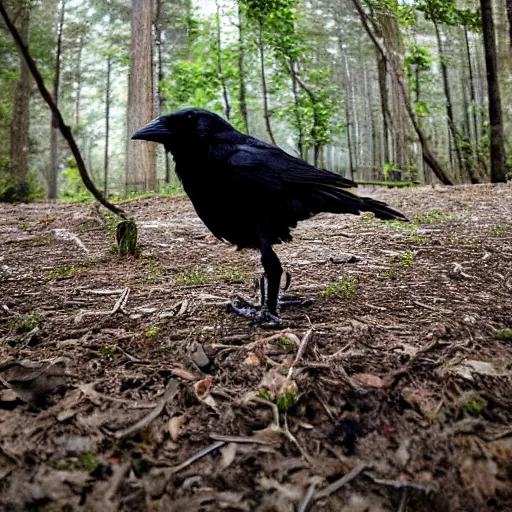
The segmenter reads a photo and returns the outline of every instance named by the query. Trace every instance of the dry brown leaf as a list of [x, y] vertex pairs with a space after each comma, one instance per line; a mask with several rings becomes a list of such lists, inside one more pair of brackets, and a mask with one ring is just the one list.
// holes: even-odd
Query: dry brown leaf
[[185, 424], [187, 420], [185, 415], [179, 415], [181, 416], [176, 416], [170, 419], [168, 423], [168, 429], [172, 439], [175, 443], [178, 439], [181, 431], [181, 427]]
[[256, 351], [250, 352], [244, 362], [245, 365], [252, 366], [258, 366], [262, 365], [265, 361], [265, 356], [263, 352], [263, 351], [257, 349]]
[[204, 400], [210, 393], [210, 391], [212, 387], [212, 381], [209, 379], [202, 379], [194, 384], [194, 390], [197, 396], [200, 400]]
[[366, 373], [359, 373], [361, 374], [356, 374], [351, 377], [351, 380], [360, 386], [365, 387], [369, 387], [373, 388], [380, 389], [384, 387], [384, 381], [379, 377], [375, 375]]

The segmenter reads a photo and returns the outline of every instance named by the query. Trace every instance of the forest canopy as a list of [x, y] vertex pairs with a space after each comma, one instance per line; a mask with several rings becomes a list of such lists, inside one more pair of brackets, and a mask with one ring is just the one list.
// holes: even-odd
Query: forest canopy
[[[151, 118], [188, 106], [207, 108], [225, 117], [239, 130], [274, 143], [305, 160], [361, 182], [407, 184], [441, 182], [448, 184], [504, 181], [510, 174], [511, 137], [512, 81], [512, 6], [510, 0], [488, 2], [424, 0], [400, 2], [392, 0], [156, 0], [149, 2], [138, 0], [1, 0], [28, 47], [80, 147], [94, 183], [109, 196], [150, 191], [173, 192], [178, 189], [170, 158], [150, 143], [142, 147], [128, 141], [130, 134]], [[0, 32], [0, 197], [5, 200], [21, 198], [81, 199], [88, 196], [83, 187], [75, 163], [9, 32], [2, 22]]]

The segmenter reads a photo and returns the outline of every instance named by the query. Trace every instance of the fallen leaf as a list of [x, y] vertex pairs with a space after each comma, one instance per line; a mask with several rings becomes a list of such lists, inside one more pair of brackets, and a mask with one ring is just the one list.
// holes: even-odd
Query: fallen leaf
[[181, 416], [176, 416], [170, 419], [168, 425], [168, 429], [172, 439], [175, 443], [177, 441], [180, 435], [181, 428], [186, 422], [186, 415], [179, 415]]
[[250, 351], [244, 362], [245, 365], [252, 366], [258, 366], [262, 365], [265, 361], [265, 356], [263, 352], [261, 350], [259, 351], [255, 350], [257, 351], [251, 352]]
[[356, 374], [351, 377], [351, 380], [360, 386], [365, 387], [369, 387], [373, 388], [380, 389], [384, 387], [384, 381], [379, 377], [372, 374], [362, 373], [360, 374]]
[[204, 400], [209, 394], [212, 387], [212, 381], [209, 379], [202, 379], [194, 384], [194, 390], [197, 396], [200, 400]]
[[221, 465], [222, 468], [225, 469], [231, 465], [235, 458], [237, 450], [237, 443], [229, 443], [220, 450], [222, 458]]

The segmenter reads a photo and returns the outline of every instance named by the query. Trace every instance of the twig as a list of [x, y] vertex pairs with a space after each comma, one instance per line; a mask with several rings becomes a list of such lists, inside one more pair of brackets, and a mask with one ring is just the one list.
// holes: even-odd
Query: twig
[[258, 439], [253, 437], [249, 437], [231, 436], [214, 433], [210, 433], [210, 438], [216, 441], [221, 441], [229, 443], [250, 444], [270, 445], [275, 444], [264, 440]]
[[158, 405], [147, 415], [133, 425], [127, 428], [114, 433], [114, 437], [117, 439], [121, 439], [129, 436], [148, 426], [153, 421], [159, 416], [169, 401], [172, 400], [177, 393], [178, 389], [178, 381], [172, 379], [168, 384], [164, 395]]
[[71, 240], [76, 243], [76, 245], [84, 251], [84, 252], [88, 253], [90, 252], [83, 243], [78, 236], [64, 229], [54, 229], [54, 234], [57, 239], [62, 240]]
[[318, 501], [320, 499], [326, 498], [357, 477], [367, 466], [367, 463], [361, 462], [351, 471], [322, 490], [317, 492], [314, 496], [314, 501]]
[[305, 335], [302, 340], [299, 347], [296, 357], [289, 370], [287, 375], [287, 379], [291, 379], [293, 372], [295, 366], [304, 354], [311, 339], [314, 331], [313, 329], [310, 329]]
[[39, 71], [26, 46], [22, 40], [16, 28], [9, 17], [2, 1], [0, 1], [0, 13], [4, 20], [7, 27], [14, 39], [23, 55], [29, 69], [35, 80], [42, 97], [48, 105], [54, 117], [63, 136], [68, 143], [71, 151], [76, 161], [77, 167], [83, 182], [86, 187], [96, 200], [100, 202], [103, 206], [121, 217], [126, 219], [126, 215], [124, 211], [107, 201], [103, 194], [97, 190], [94, 184], [88, 174], [82, 157], [78, 147], [70, 129], [65, 123], [61, 113], [50, 93], [45, 86], [44, 81]]
[[225, 445], [227, 443], [224, 441], [217, 441], [212, 445], [202, 450], [182, 463], [177, 466], [171, 469], [171, 475], [176, 473], [184, 469], [193, 463], [201, 458]]
[[120, 297], [114, 306], [109, 315], [113, 315], [119, 311], [120, 311], [125, 314], [124, 308], [128, 300], [129, 295], [131, 290], [127, 286], [123, 291]]
[[280, 428], [279, 410], [276, 404], [265, 399], [258, 397], [254, 397], [250, 399], [251, 402], [255, 402], [264, 405], [268, 406], [272, 408], [273, 412], [274, 421], [277, 427]]
[[366, 475], [375, 483], [381, 485], [398, 489], [402, 489], [409, 488], [428, 493], [432, 490], [432, 487], [430, 486], [406, 480], [396, 480], [380, 479], [375, 477], [370, 474]]
[[114, 497], [124, 477], [131, 467], [131, 462], [126, 462], [115, 469], [108, 488], [103, 497], [103, 502], [110, 502]]
[[284, 432], [286, 436], [298, 449], [304, 458], [310, 465], [314, 465], [314, 461], [309, 455], [302, 447], [297, 440], [290, 431], [288, 427], [287, 416], [285, 413], [284, 418]]
[[398, 510], [397, 512], [404, 512], [407, 502], [407, 488], [404, 488], [402, 492], [401, 498]]
[[321, 483], [322, 479], [319, 477], [313, 477], [312, 481], [299, 507], [297, 512], [306, 512], [313, 500], [316, 487]]

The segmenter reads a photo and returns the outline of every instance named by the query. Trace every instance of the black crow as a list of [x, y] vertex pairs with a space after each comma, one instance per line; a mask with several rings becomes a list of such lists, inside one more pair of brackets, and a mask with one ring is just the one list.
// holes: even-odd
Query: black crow
[[261, 260], [265, 273], [261, 283], [262, 300], [261, 309], [237, 308], [233, 305], [233, 310], [264, 322], [277, 322], [279, 318], [279, 290], [283, 270], [272, 245], [291, 240], [290, 229], [296, 227], [298, 222], [321, 212], [358, 214], [371, 211], [380, 219], [408, 220], [403, 214], [376, 200], [359, 196], [349, 189], [358, 186], [354, 182], [329, 171], [317, 168], [287, 153], [275, 146], [239, 132], [217, 114], [197, 108], [187, 108], [168, 115], [161, 116], [136, 132], [131, 138], [161, 143], [172, 154], [176, 164], [176, 172], [199, 217], [216, 237], [243, 248], [253, 248], [261, 251]]

